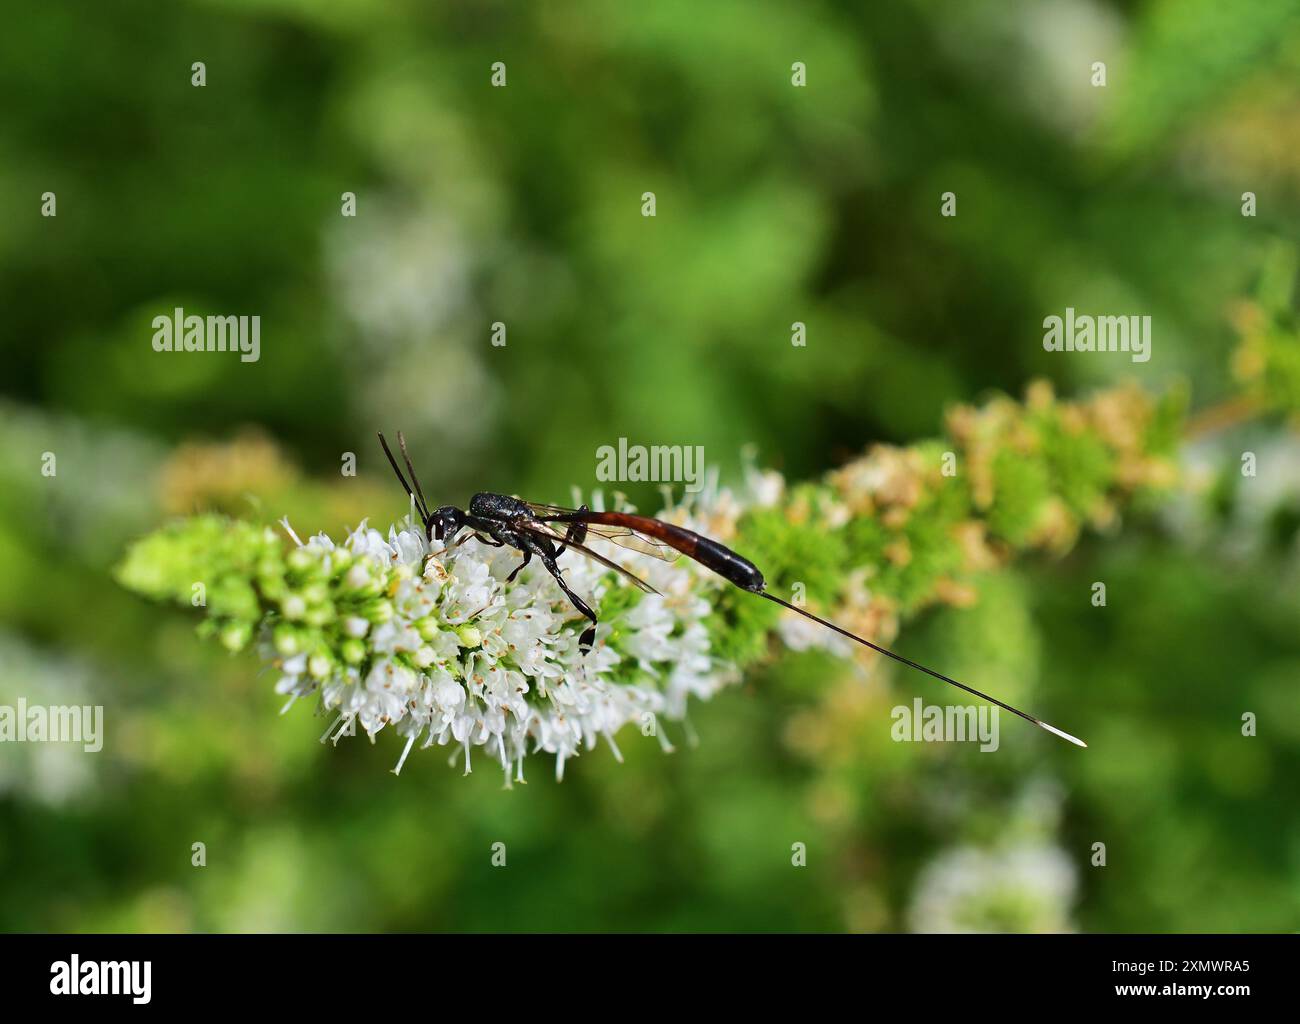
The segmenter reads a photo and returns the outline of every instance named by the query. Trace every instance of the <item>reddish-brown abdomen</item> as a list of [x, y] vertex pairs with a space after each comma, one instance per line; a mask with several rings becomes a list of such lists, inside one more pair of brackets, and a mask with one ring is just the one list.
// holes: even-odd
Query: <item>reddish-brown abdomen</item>
[[690, 530], [660, 520], [627, 513], [599, 513], [599, 518], [592, 521], [625, 527], [662, 541], [743, 589], [759, 592], [764, 589], [764, 576], [751, 562], [720, 543]]

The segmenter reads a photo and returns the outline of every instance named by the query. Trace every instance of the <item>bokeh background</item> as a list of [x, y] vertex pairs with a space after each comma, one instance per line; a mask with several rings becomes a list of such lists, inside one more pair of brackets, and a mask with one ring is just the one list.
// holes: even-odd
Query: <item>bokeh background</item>
[[[603, 747], [570, 764], [561, 785], [542, 761], [509, 793], [494, 769], [465, 777], [436, 750], [413, 755], [400, 778], [389, 775], [400, 741], [316, 743], [323, 724], [301, 706], [287, 716], [252, 655], [231, 656], [194, 636], [194, 616], [127, 595], [110, 576], [127, 543], [172, 516], [211, 508], [338, 534], [364, 517], [391, 522], [405, 504], [372, 440], [376, 429], [405, 429], [438, 502], [490, 488], [558, 502], [595, 483], [596, 448], [618, 441], [702, 445], [725, 481], [738, 479], [745, 447], [793, 481], [818, 476], [876, 441], [903, 443], [939, 433], [945, 407], [1047, 377], [1064, 396], [1131, 378], [1153, 391], [1188, 386], [1194, 409], [1233, 403], [1242, 337], [1261, 309], [1286, 324], [1300, 200], [1300, 9], [1292, 2], [710, 2], [420, 3], [389, 0], [53, 3], [30, 8], [0, 36], [0, 366], [0, 703], [102, 703], [106, 748], [93, 756], [62, 745], [0, 745], [0, 929], [13, 930], [1294, 930], [1300, 917], [1300, 587], [1300, 444], [1285, 416], [1263, 416], [1188, 445], [1189, 492], [1087, 540], [1065, 559], [1029, 561], [989, 577], [974, 608], [927, 615], [900, 638], [903, 650], [983, 680], [1014, 671], [1029, 705], [1093, 742], [1085, 753], [1003, 723], [1002, 748], [890, 742], [888, 707], [936, 692], [921, 678], [885, 673], [869, 687], [851, 667], [808, 654], [783, 656], [691, 715], [700, 742], [665, 757], [652, 739], [622, 738], [623, 766]], [[1041, 318], [1066, 308], [1154, 317], [1152, 361], [1043, 352]], [[153, 353], [150, 319], [173, 308], [262, 316], [262, 359]], [[1245, 448], [1260, 453], [1259, 477], [1229, 485]], [[1092, 580], [1109, 582], [1104, 613], [1087, 604]], [[943, 191], [958, 193], [958, 217], [938, 216]], [[506, 62], [508, 87], [489, 87], [492, 62]], [[356, 192], [358, 216], [340, 217], [342, 192]], [[58, 477], [40, 475], [43, 451], [58, 454]], [[657, 193], [657, 218], [641, 217], [642, 192]], [[340, 475], [343, 452], [358, 454], [359, 476]], [[808, 345], [790, 345], [791, 322], [807, 323]], [[1241, 737], [1244, 711], [1258, 714], [1258, 737]], [[490, 866], [494, 842], [507, 843], [508, 868]], [[793, 842], [808, 844], [807, 868], [791, 867]], [[807, 88], [791, 87], [792, 62], [807, 64]], [[45, 191], [57, 193], [57, 218], [39, 215]], [[1258, 194], [1258, 217], [1241, 216], [1244, 191]], [[490, 345], [492, 322], [508, 324], [507, 346]], [[193, 842], [207, 844], [207, 867], [190, 866]], [[1107, 63], [1107, 86], [1091, 85], [1093, 61]], [[192, 62], [206, 63], [207, 86], [191, 86]], [[655, 489], [627, 489], [648, 508]]]

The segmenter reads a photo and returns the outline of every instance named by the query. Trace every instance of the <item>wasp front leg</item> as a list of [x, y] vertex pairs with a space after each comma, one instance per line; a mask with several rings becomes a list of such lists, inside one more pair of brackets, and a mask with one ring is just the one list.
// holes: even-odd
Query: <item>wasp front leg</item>
[[523, 559], [520, 565], [511, 572], [506, 579], [507, 584], [513, 582], [520, 572], [530, 563], [532, 556], [532, 551], [526, 547], [523, 550]]

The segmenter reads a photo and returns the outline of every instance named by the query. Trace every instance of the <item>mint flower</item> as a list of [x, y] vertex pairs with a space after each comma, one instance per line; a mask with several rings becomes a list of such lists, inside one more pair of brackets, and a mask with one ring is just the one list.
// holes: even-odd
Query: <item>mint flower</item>
[[[557, 777], [562, 777], [565, 761], [604, 738], [620, 757], [613, 735], [628, 722], [652, 726], [659, 717], [682, 718], [688, 693], [709, 696], [730, 678], [709, 658], [707, 634], [702, 625], [709, 603], [686, 593], [681, 576], [663, 597], [643, 594], [605, 570], [576, 559], [566, 570], [572, 585], [606, 606], [622, 602], [624, 614], [601, 624], [595, 650], [585, 657], [577, 645], [582, 626], [552, 578], [529, 567], [512, 584], [504, 581], [518, 563], [519, 554], [469, 541], [449, 550], [408, 525], [384, 535], [363, 525], [338, 547], [321, 535], [289, 554], [290, 565], [316, 577], [345, 612], [341, 629], [325, 641], [300, 637], [296, 625], [275, 626], [264, 654], [282, 673], [276, 689], [295, 698], [319, 692], [322, 706], [337, 713], [327, 733], [336, 739], [358, 725], [371, 737], [390, 724], [406, 741], [396, 771], [416, 744], [457, 747], [469, 772], [475, 746], [501, 765], [507, 779], [522, 781], [525, 754], [542, 750], [555, 756]], [[311, 607], [297, 594], [291, 610], [304, 619]]]
[[[568, 759], [604, 740], [621, 760], [614, 734], [630, 723], [672, 749], [661, 723], [685, 718], [688, 698], [706, 699], [737, 678], [735, 667], [712, 656], [706, 620], [713, 610], [707, 594], [723, 582], [685, 565], [637, 566], [661, 594], [645, 594], [605, 568], [579, 558], [567, 560], [566, 578], [603, 612], [594, 650], [584, 654], [577, 646], [584, 624], [549, 574], [533, 565], [507, 583], [520, 558], [517, 552], [482, 545], [471, 538], [450, 549], [426, 537], [409, 519], [382, 533], [363, 524], [338, 544], [322, 534], [303, 542], [284, 524], [295, 546], [282, 552], [273, 532], [209, 517], [175, 525], [136, 546], [118, 574], [125, 584], [148, 593], [181, 597], [214, 574], [208, 629], [234, 650], [244, 647], [257, 634], [258, 653], [277, 673], [276, 690], [288, 697], [285, 712], [300, 698], [314, 695], [332, 718], [322, 739], [336, 741], [360, 729], [372, 738], [389, 726], [406, 740], [394, 772], [415, 748], [450, 747], [469, 773], [476, 748], [501, 767], [507, 783], [523, 780], [525, 755], [541, 751], [554, 756], [559, 779]], [[223, 563], [239, 544], [250, 547], [239, 563], [254, 576], [244, 591]]]

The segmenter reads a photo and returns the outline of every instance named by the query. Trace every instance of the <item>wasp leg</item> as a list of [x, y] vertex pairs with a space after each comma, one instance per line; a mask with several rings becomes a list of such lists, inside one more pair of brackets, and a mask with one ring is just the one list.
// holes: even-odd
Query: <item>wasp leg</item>
[[[583, 544], [587, 536], [587, 523], [574, 522], [569, 525], [564, 541], [560, 543], [556, 552], [556, 558], [563, 554], [568, 543]], [[588, 506], [582, 505], [577, 511], [584, 512], [589, 511]]]
[[520, 565], [513, 570], [508, 576], [506, 580], [507, 584], [513, 582], [519, 573], [530, 563], [533, 552], [528, 548], [523, 548], [523, 560]]
[[536, 551], [544, 564], [576, 609], [591, 621], [591, 625], [580, 635], [579, 644], [580, 649], [588, 649], [593, 645], [598, 621], [596, 614], [585, 601], [573, 592], [566, 583], [555, 560], [555, 556], [541, 550]]
[[467, 533], [451, 547], [458, 547], [470, 539], [473, 538], [484, 544], [499, 547], [504, 546], [503, 542], [497, 539], [485, 536], [477, 531]]

